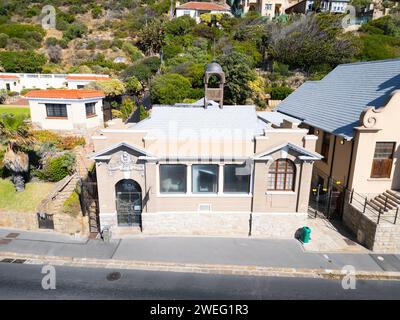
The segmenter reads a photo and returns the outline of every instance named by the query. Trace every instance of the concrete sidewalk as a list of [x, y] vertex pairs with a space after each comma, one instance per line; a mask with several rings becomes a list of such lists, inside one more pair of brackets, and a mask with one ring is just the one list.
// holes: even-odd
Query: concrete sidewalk
[[[0, 229], [0, 252], [11, 252], [19, 254], [60, 257], [70, 257], [92, 259], [102, 259], [120, 261], [139, 261], [173, 263], [251, 266], [278, 268], [317, 269], [339, 270], [346, 265], [352, 265], [358, 271], [400, 271], [400, 256], [383, 254], [357, 253], [323, 253], [305, 252], [301, 244], [296, 240], [284, 240], [237, 238], [187, 237], [148, 237], [140, 236], [128, 239], [116, 240], [106, 243], [100, 240], [76, 239], [70, 236], [49, 232], [28, 232], [16, 230]], [[14, 238], [10, 237], [10, 233], [17, 233]]]

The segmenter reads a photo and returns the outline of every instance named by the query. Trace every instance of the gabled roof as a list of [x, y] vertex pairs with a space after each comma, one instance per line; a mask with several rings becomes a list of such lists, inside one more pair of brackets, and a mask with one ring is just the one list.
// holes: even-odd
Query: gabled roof
[[66, 80], [75, 81], [89, 80], [98, 81], [105, 80], [109, 80], [111, 79], [107, 76], [83, 76], [75, 75], [71, 75], [66, 77]]
[[320, 81], [308, 81], [279, 104], [275, 110], [297, 118], [310, 125], [336, 135], [351, 139], [354, 134], [354, 127], [358, 126], [361, 112], [368, 107], [372, 106], [378, 109], [385, 105], [391, 93], [395, 90], [400, 89], [400, 59], [356, 63], [339, 65]]
[[30, 91], [24, 96], [28, 98], [32, 98], [55, 99], [60, 99], [73, 100], [93, 98], [102, 98], [105, 96], [103, 92], [98, 90], [76, 89], [62, 90], [64, 89], [49, 89], [47, 90], [36, 90]]
[[214, 3], [208, 2], [199, 2], [193, 1], [181, 5], [175, 9], [189, 9], [193, 10], [220, 11], [231, 11], [228, 7]]
[[273, 159], [269, 156], [277, 151], [284, 149], [291, 149], [300, 154], [299, 159], [302, 160], [321, 160], [323, 157], [319, 154], [318, 153], [307, 150], [304, 148], [289, 142], [290, 143], [285, 143], [272, 148], [268, 150], [261, 153], [257, 154], [253, 157], [254, 160], [258, 160]]
[[90, 159], [95, 160], [107, 160], [111, 158], [109, 154], [110, 152], [119, 148], [124, 147], [131, 150], [136, 152], [146, 157], [154, 157], [145, 150], [132, 145], [126, 142], [121, 142], [116, 144], [99, 151], [91, 155], [90, 154]]

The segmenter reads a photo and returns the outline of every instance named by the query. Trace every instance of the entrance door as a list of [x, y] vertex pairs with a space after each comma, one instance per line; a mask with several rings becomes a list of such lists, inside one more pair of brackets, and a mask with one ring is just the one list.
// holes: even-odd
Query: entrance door
[[142, 199], [142, 192], [140, 185], [136, 181], [129, 179], [119, 181], [116, 185], [116, 198], [117, 214], [118, 226], [137, 226], [141, 227]]

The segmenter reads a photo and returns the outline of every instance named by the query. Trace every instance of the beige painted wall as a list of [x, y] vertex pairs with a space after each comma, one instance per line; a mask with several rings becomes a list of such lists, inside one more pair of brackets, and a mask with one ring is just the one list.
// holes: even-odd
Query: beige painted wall
[[[134, 170], [130, 172], [113, 171], [110, 175], [108, 168], [109, 163], [117, 162], [124, 150], [132, 156], [134, 162], [141, 163], [138, 159], [139, 154], [126, 147], [121, 147], [118, 151], [112, 150], [107, 153], [112, 159], [98, 160], [96, 165], [99, 193], [100, 217], [101, 225], [116, 225], [116, 199], [115, 184], [122, 179], [132, 179], [138, 182], [142, 188], [143, 208], [143, 217], [147, 214], [161, 214], [186, 213], [200, 214], [199, 205], [210, 204], [211, 213], [221, 213], [242, 214], [248, 217], [250, 212], [256, 212], [262, 214], [285, 214], [302, 213], [303, 215], [307, 212], [312, 170], [312, 162], [299, 160], [297, 152], [289, 148], [279, 149], [254, 163], [250, 190], [250, 194], [229, 194], [223, 193], [223, 165], [229, 163], [243, 163], [244, 160], [204, 161], [200, 163], [214, 163], [219, 165], [219, 190], [217, 194], [192, 194], [191, 165], [199, 161], [179, 160], [179, 163], [187, 165], [187, 194], [161, 194], [159, 187], [159, 165], [166, 162], [160, 159], [155, 162], [143, 162], [144, 172]], [[176, 155], [187, 156], [201, 155], [201, 152], [194, 152], [193, 145], [207, 146], [207, 154], [213, 156], [234, 155], [248, 158], [256, 154], [261, 154], [289, 142], [314, 152], [316, 138], [307, 134], [308, 130], [295, 128], [271, 129], [265, 131], [265, 136], [257, 136], [254, 141], [249, 140], [219, 141], [213, 141], [208, 145], [202, 141], [194, 139], [190, 140], [178, 141], [171, 145], [170, 141], [147, 136], [144, 131], [102, 129], [102, 135], [94, 137], [95, 150], [99, 151], [123, 141], [156, 156]], [[287, 158], [293, 161], [296, 167], [295, 187], [293, 191], [267, 191], [268, 171], [272, 163], [278, 158]], [[169, 164], [178, 163], [170, 160]]]

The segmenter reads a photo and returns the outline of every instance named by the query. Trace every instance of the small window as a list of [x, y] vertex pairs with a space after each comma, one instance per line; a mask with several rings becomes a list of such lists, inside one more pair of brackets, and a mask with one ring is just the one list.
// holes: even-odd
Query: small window
[[186, 189], [187, 173], [186, 165], [179, 165], [162, 164], [160, 167], [160, 193], [186, 193], [187, 187]]
[[83, 85], [77, 85], [77, 89], [82, 89], [86, 86]]
[[277, 191], [294, 191], [295, 175], [295, 165], [291, 160], [287, 159], [279, 159], [272, 163], [269, 170], [268, 183], [268, 190]]
[[67, 108], [66, 104], [46, 104], [46, 109], [47, 117], [52, 118], [52, 117], [61, 118], [67, 118]]
[[250, 170], [244, 165], [232, 164], [228, 164], [224, 166], [224, 193], [249, 193], [250, 185], [250, 178], [251, 174]]
[[212, 164], [210, 165], [192, 165], [192, 183], [193, 193], [218, 193], [218, 172], [219, 166]]
[[392, 166], [395, 147], [395, 142], [377, 142], [376, 145], [374, 155], [372, 168], [371, 173], [371, 178], [390, 178]]
[[329, 133], [325, 132], [324, 131], [323, 136], [321, 148], [321, 155], [325, 158], [321, 159], [325, 162], [328, 162], [329, 155], [329, 151], [330, 145], [331, 136]]
[[96, 115], [95, 108], [96, 103], [86, 103], [85, 105], [86, 111], [86, 115], [87, 117], [94, 116]]

